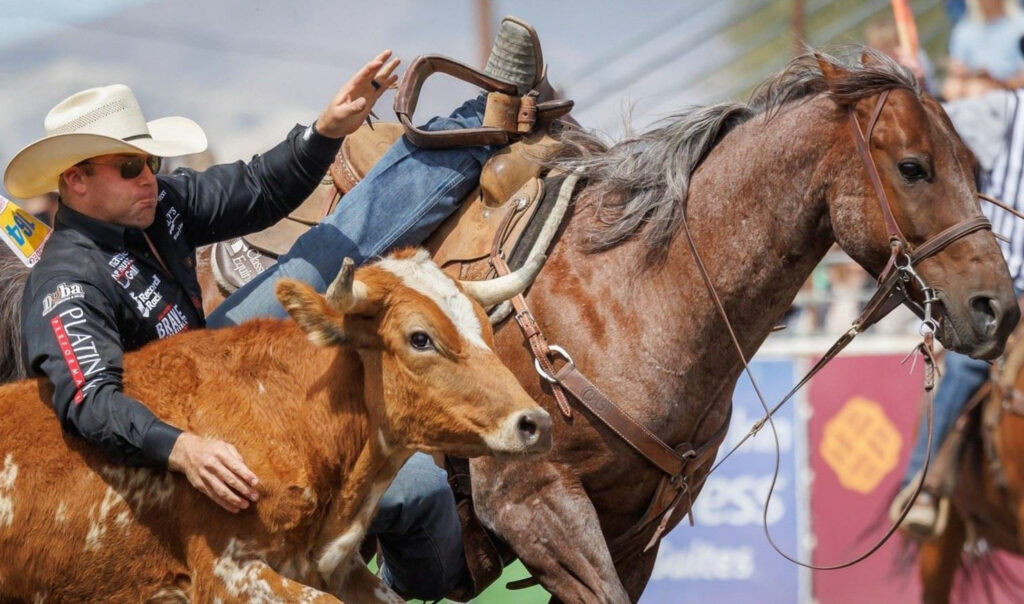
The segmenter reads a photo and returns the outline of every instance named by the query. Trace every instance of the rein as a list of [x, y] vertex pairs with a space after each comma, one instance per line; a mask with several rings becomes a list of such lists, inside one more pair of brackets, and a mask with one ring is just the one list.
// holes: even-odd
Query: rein
[[[933, 307], [940, 300], [913, 267], [959, 239], [980, 230], [991, 230], [991, 223], [983, 216], [968, 219], [945, 229], [915, 248], [900, 230], [868, 146], [871, 134], [885, 104], [889, 91], [880, 94], [864, 135], [852, 107], [848, 113], [852, 134], [870, 180], [888, 229], [891, 253], [885, 267], [878, 277], [878, 288], [859, 317], [799, 383], [773, 408], [769, 409], [694, 241], [685, 217], [683, 223], [688, 243], [702, 278], [723, 321], [766, 414], [734, 448], [694, 483], [691, 478], [697, 470], [714, 461], [714, 455], [727, 434], [729, 417], [709, 440], [696, 448], [686, 442], [676, 447], [670, 447], [610, 399], [579, 370], [566, 350], [556, 345], [550, 346], [521, 293], [511, 300], [516, 319], [534, 357], [536, 371], [548, 383], [562, 413], [569, 420], [572, 416], [567, 393], [664, 474], [646, 511], [633, 527], [610, 542], [608, 546], [614, 560], [645, 553], [658, 544], [662, 536], [678, 522], [680, 513], [690, 514], [694, 494], [710, 474], [741, 445], [769, 422], [775, 435], [776, 452], [775, 471], [764, 507], [763, 522], [766, 536], [775, 550], [786, 559], [807, 568], [823, 570], [843, 568], [859, 562], [881, 547], [897, 529], [910, 509], [909, 502], [899, 519], [869, 551], [848, 562], [831, 566], [815, 566], [795, 559], [779, 549], [767, 529], [767, 511], [779, 471], [779, 444], [772, 417], [806, 383], [858, 335], [904, 302], [923, 318], [920, 328], [922, 341], [912, 352], [921, 352], [925, 365], [925, 388], [930, 396], [935, 382], [934, 336], [939, 326], [933, 315]], [[492, 252], [492, 264], [499, 275], [511, 272], [499, 250]], [[928, 452], [924, 466], [925, 473], [929, 465], [932, 436], [932, 404], [928, 400]], [[915, 284], [924, 298], [920, 304], [911, 299], [907, 287]], [[577, 178], [569, 178], [563, 183], [562, 194], [571, 194]], [[509, 586], [516, 589], [531, 584], [536, 580], [528, 579]], [[979, 195], [1023, 218], [1024, 216], [986, 196]], [[566, 363], [556, 372], [553, 361], [559, 358]], [[911, 502], [915, 499], [921, 488], [923, 478], [916, 486]]]

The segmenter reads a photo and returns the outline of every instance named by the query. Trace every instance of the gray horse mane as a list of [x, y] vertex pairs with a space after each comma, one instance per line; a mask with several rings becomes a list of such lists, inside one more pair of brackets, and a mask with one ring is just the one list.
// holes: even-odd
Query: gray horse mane
[[0, 243], [0, 300], [4, 301], [0, 306], [0, 384], [25, 378], [27, 374], [22, 358], [21, 311], [23, 290], [30, 269], [4, 245]]
[[[735, 127], [762, 113], [768, 120], [789, 104], [827, 93], [841, 105], [888, 90], [902, 88], [921, 94], [920, 87], [911, 72], [883, 54], [865, 47], [851, 47], [845, 54], [855, 53], [862, 61], [846, 61], [821, 53], [808, 52], [790, 62], [784, 69], [761, 84], [747, 103], [731, 102], [691, 108], [662, 120], [649, 131], [630, 136], [609, 146], [598, 135], [580, 130], [566, 130], [561, 136], [562, 144], [546, 163], [563, 170], [583, 169], [589, 192], [595, 200], [599, 226], [588, 235], [587, 251], [592, 253], [607, 250], [642, 234], [648, 267], [663, 259], [682, 223], [691, 175], [720, 140]], [[845, 77], [829, 86], [818, 64], [817, 56], [847, 71]]]

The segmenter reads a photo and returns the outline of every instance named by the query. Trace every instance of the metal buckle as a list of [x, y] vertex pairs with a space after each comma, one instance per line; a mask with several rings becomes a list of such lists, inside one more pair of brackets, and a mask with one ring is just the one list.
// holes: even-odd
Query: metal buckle
[[[567, 351], [563, 348], [557, 345], [549, 345], [549, 351], [550, 349], [549, 358], [551, 353], [555, 353], [568, 363], [568, 365], [574, 367], [575, 365], [574, 361]], [[558, 383], [557, 379], [546, 372], [542, 367], [539, 361], [536, 357], [534, 360], [535, 369], [542, 378], [551, 383]]]

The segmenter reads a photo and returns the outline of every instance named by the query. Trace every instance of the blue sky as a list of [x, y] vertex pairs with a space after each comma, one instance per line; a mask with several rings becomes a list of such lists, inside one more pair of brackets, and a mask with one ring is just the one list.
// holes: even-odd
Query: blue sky
[[142, 4], [143, 0], [0, 0], [0, 48], [60, 30], [63, 24], [85, 22], [99, 19], [121, 10], [127, 6]]

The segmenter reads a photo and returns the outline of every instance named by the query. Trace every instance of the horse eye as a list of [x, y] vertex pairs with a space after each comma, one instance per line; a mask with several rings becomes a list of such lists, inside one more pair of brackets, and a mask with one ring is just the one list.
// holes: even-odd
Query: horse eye
[[899, 163], [898, 168], [902, 177], [908, 182], [914, 182], [926, 179], [928, 174], [920, 163], [916, 161], [903, 161]]
[[410, 337], [410, 343], [415, 350], [427, 350], [435, 348], [431, 339], [425, 332], [414, 332]]

